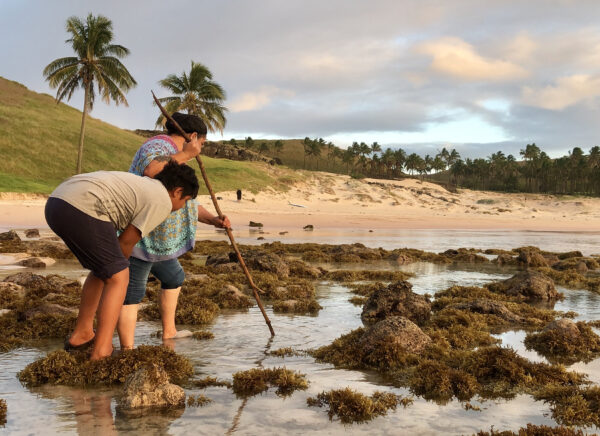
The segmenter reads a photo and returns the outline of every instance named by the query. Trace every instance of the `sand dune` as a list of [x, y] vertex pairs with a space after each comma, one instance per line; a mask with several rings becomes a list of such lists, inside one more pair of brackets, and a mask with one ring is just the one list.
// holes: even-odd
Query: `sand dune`
[[[219, 192], [221, 210], [230, 217], [235, 226], [246, 225], [249, 220], [258, 221], [274, 228], [293, 228], [310, 224], [324, 228], [424, 228], [473, 229], [494, 229], [600, 231], [600, 199], [536, 194], [510, 194], [465, 190], [453, 193], [437, 185], [412, 179], [397, 181], [370, 179], [357, 180], [344, 176], [315, 172], [307, 181], [293, 186], [287, 192], [265, 191], [255, 194], [244, 192], [242, 201], [236, 201], [235, 192]], [[0, 198], [0, 227], [45, 227], [43, 213], [44, 197], [19, 194], [1, 193]], [[213, 210], [209, 196], [202, 196], [198, 199], [208, 210]]]

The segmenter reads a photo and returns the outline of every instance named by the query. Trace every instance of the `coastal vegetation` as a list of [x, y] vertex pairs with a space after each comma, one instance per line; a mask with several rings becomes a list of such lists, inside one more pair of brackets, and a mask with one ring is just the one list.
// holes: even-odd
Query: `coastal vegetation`
[[93, 88], [95, 84], [98, 93], [106, 103], [114, 101], [117, 105], [121, 103], [128, 106], [125, 93], [136, 85], [136, 82], [119, 59], [128, 55], [129, 51], [126, 47], [112, 43], [113, 37], [112, 22], [102, 15], [94, 16], [90, 13], [84, 21], [74, 15], [66, 21], [66, 30], [71, 36], [66, 42], [71, 44], [76, 56], [66, 57], [56, 59], [46, 66], [43, 73], [51, 88], [58, 88], [55, 101], [70, 100], [73, 94], [78, 88], [82, 88], [84, 92], [84, 100], [79, 140], [76, 173], [82, 173], [83, 145], [87, 115], [93, 108], [96, 93]]
[[[226, 97], [224, 89], [213, 80], [212, 72], [203, 64], [192, 61], [189, 73], [184, 72], [180, 75], [171, 74], [159, 82], [160, 86], [168, 90], [174, 95], [158, 99], [169, 113], [184, 111], [190, 114], [196, 115], [202, 119], [210, 132], [222, 132], [226, 124], [225, 113], [228, 109], [222, 104]], [[156, 126], [162, 126], [166, 121], [161, 114], [156, 122]]]

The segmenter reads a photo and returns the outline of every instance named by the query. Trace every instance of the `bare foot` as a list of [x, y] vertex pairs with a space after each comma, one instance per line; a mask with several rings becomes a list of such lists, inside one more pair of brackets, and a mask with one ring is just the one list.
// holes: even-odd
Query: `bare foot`
[[99, 350], [95, 347], [92, 351], [90, 358], [92, 361], [104, 359], [104, 358], [109, 357], [113, 354], [114, 349], [112, 346], [108, 349], [104, 350]]
[[90, 341], [95, 338], [95, 334], [93, 330], [89, 332], [80, 333], [76, 332], [72, 333], [68, 341], [71, 346], [76, 347], [77, 347]]
[[163, 340], [173, 339], [177, 339], [186, 338], [192, 336], [192, 332], [188, 330], [184, 330], [176, 331], [177, 330], [173, 331], [163, 332], [163, 337], [162, 335]]

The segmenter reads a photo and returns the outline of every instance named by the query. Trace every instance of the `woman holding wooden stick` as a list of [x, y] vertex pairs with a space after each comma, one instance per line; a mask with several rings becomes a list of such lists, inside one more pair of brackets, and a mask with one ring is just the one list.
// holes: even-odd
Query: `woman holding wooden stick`
[[[188, 201], [185, 207], [173, 213], [160, 225], [134, 247], [130, 260], [130, 279], [124, 304], [119, 318], [118, 331], [122, 349], [133, 348], [135, 328], [139, 303], [145, 295], [148, 277], [151, 272], [161, 283], [161, 291], [159, 295], [159, 307], [163, 329], [162, 336], [163, 340], [174, 339], [191, 335], [188, 331], [177, 331], [175, 324], [175, 315], [179, 293], [185, 277], [184, 272], [177, 258], [194, 247], [196, 227], [198, 221], [220, 228], [230, 228], [230, 223], [227, 217], [220, 218], [213, 215], [195, 201]], [[206, 138], [207, 128], [203, 121], [197, 116], [179, 113], [174, 113], [173, 118], [191, 138], [187, 143], [169, 120], [166, 124], [167, 134], [153, 137], [146, 141], [136, 153], [129, 171], [135, 174], [152, 177], [160, 172], [167, 162], [172, 160], [182, 164], [198, 155]]]

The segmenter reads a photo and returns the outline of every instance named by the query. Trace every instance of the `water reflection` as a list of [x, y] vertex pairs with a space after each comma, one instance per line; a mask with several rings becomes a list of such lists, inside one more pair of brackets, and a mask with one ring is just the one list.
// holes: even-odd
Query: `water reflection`
[[[246, 399], [239, 399], [226, 387], [211, 387], [204, 390], [186, 387], [188, 395], [204, 394], [213, 401], [204, 407], [180, 409], [172, 414], [155, 413], [132, 415], [116, 408], [115, 398], [120, 390], [102, 389], [78, 389], [51, 386], [29, 390], [20, 385], [16, 377], [18, 371], [45, 352], [60, 348], [60, 341], [45, 341], [36, 349], [28, 348], [0, 354], [0, 397], [7, 399], [9, 411], [6, 431], [11, 434], [52, 433], [81, 434], [226, 434], [340, 434], [471, 434], [494, 425], [496, 429], [517, 429], [527, 423], [554, 425], [547, 406], [523, 394], [509, 401], [471, 402], [481, 407], [482, 411], [466, 411], [460, 402], [452, 401], [443, 406], [417, 398], [411, 407], [394, 411], [367, 424], [346, 426], [330, 421], [323, 409], [306, 407], [306, 399], [322, 391], [349, 386], [367, 395], [379, 390], [410, 396], [406, 389], [394, 387], [390, 381], [375, 372], [334, 369], [333, 365], [316, 363], [310, 356], [276, 357], [267, 355], [265, 350], [286, 347], [303, 350], [328, 344], [336, 338], [362, 325], [360, 318], [361, 308], [348, 302], [352, 295], [344, 284], [322, 282], [317, 284], [317, 298], [323, 308], [317, 316], [300, 316], [289, 314], [276, 314], [266, 308], [277, 334], [266, 347], [270, 334], [257, 307], [247, 311], [225, 310], [208, 328], [216, 335], [212, 341], [197, 341], [191, 338], [175, 341], [175, 350], [191, 359], [198, 377], [211, 376], [230, 381], [233, 373], [261, 366], [266, 368], [282, 366], [307, 374], [309, 390], [296, 392], [289, 398], [281, 399], [272, 390]], [[376, 231], [373, 235], [347, 231], [339, 233], [316, 229], [312, 234], [290, 231], [284, 242], [362, 242], [366, 245], [393, 248], [406, 246], [438, 252], [457, 247], [510, 248], [526, 245], [538, 245], [545, 249], [560, 251], [578, 249], [586, 253], [594, 252], [600, 240], [599, 233], [579, 234], [520, 232], [419, 231]], [[376, 262], [367, 266], [327, 265], [327, 268], [398, 269], [415, 274], [410, 280], [416, 293], [433, 294], [454, 285], [475, 286], [510, 277], [515, 270], [491, 265], [439, 265], [420, 263], [399, 266], [388, 262]], [[566, 298], [554, 306], [555, 310], [579, 312], [578, 320], [600, 320], [600, 295], [560, 288]], [[514, 347], [519, 354], [533, 361], [544, 361], [543, 357], [523, 347], [524, 331], [511, 331], [498, 335], [504, 345]], [[136, 330], [136, 343], [157, 345], [162, 341], [153, 335], [160, 328], [157, 322], [141, 322]], [[76, 279], [84, 272], [73, 262], [59, 262], [44, 273], [59, 273]], [[587, 373], [593, 382], [600, 382], [600, 359], [586, 364], [574, 364], [571, 369]], [[256, 242], [253, 234], [240, 242]], [[195, 326], [181, 326], [196, 330]]]

